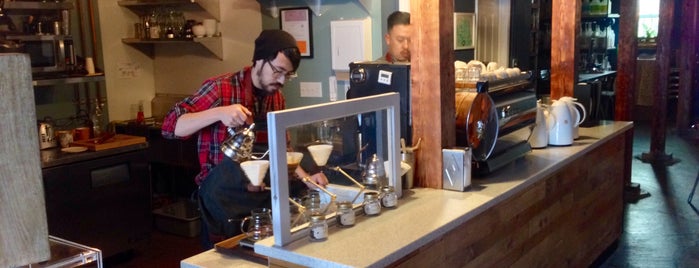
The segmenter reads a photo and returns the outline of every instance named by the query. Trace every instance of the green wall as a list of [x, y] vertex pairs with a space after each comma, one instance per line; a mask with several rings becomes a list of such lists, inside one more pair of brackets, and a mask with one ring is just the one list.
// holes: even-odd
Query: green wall
[[[372, 28], [372, 59], [378, 58], [383, 52], [383, 37], [385, 21], [382, 10], [382, 6], [390, 6], [394, 1], [367, 1], [371, 3], [367, 11], [358, 0], [322, 0], [321, 16], [317, 16], [314, 12], [311, 22], [313, 49], [313, 58], [303, 58], [298, 71], [298, 77], [286, 84], [283, 90], [287, 101], [287, 108], [329, 102], [329, 77], [335, 75], [331, 68], [330, 35], [330, 22], [336, 20], [342, 20], [363, 19], [371, 16]], [[299, 82], [321, 82], [323, 89], [323, 98], [301, 98], [299, 92]], [[263, 12], [262, 24], [264, 29], [280, 29], [279, 18], [272, 17], [266, 8], [266, 4], [261, 1]], [[299, 0], [281, 2], [277, 0], [279, 9], [287, 8], [308, 7], [307, 1]], [[338, 100], [344, 99], [344, 82], [338, 82]], [[387, 14], [394, 10], [390, 10]]]

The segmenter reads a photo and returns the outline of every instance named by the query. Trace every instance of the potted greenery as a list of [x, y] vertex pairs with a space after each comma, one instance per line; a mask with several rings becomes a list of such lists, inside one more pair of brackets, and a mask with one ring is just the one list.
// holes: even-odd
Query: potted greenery
[[650, 43], [655, 43], [656, 41], [657, 34], [655, 30], [650, 27], [646, 24], [643, 24], [643, 26], [645, 33], [645, 42]]

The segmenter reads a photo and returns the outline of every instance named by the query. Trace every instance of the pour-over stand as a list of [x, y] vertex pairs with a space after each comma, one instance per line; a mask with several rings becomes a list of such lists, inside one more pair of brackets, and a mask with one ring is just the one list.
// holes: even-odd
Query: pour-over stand
[[[358, 191], [356, 196], [351, 200], [352, 205], [357, 199], [365, 190], [365, 186], [357, 181], [351, 176], [345, 172], [342, 168], [338, 166], [332, 167], [326, 167], [328, 159], [332, 151], [333, 146], [329, 144], [320, 144], [316, 145], [312, 145], [308, 146], [308, 150], [316, 164], [322, 169], [327, 168], [340, 172], [342, 174], [360, 188], [360, 191]], [[318, 187], [327, 193], [332, 197], [331, 203], [335, 202], [335, 196], [323, 188]], [[306, 178], [305, 179], [316, 185], [318, 185]], [[331, 205], [329, 203], [325, 210]]]
[[[307, 147], [308, 150], [317, 166], [322, 169], [327, 163], [327, 161], [332, 151], [332, 145], [328, 144], [318, 144], [316, 145], [311, 145]], [[323, 214], [325, 214], [330, 206], [336, 201], [337, 196], [326, 189], [312, 180], [308, 176], [301, 179], [304, 181], [310, 183], [314, 185], [319, 189], [327, 194], [331, 199], [330, 201], [322, 211]]]

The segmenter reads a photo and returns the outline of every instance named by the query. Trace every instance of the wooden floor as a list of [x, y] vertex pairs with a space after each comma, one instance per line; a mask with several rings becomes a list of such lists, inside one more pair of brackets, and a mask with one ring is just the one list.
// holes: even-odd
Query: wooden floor
[[[667, 133], [666, 153], [671, 154], [677, 163], [670, 165], [653, 165], [634, 159], [632, 165], [632, 181], [640, 184], [642, 190], [650, 193], [650, 197], [626, 205], [623, 235], [615, 247], [610, 249], [609, 254], [600, 257], [598, 267], [699, 267], [699, 212], [692, 209], [686, 201], [699, 171], [699, 141], [695, 138], [680, 138], [670, 129]], [[198, 238], [187, 238], [163, 233], [155, 231], [149, 241], [121, 258], [113, 258], [105, 262], [105, 267], [179, 267], [180, 260], [201, 252]], [[650, 151], [648, 122], [636, 122], [634, 134], [634, 157]], [[693, 203], [699, 208], [699, 189]]]
[[[632, 182], [639, 183], [642, 189], [651, 195], [634, 203], [626, 204], [625, 209], [624, 231], [616, 249], [600, 266], [605, 267], [699, 267], [699, 211], [696, 211], [686, 202], [699, 171], [699, 133], [695, 133], [692, 137], [680, 137], [672, 130], [668, 130], [667, 135], [665, 152], [678, 162], [672, 165], [652, 165], [635, 158], [632, 163]], [[636, 122], [634, 134], [634, 157], [650, 151], [649, 123]], [[694, 207], [699, 207], [699, 188], [693, 201]]]

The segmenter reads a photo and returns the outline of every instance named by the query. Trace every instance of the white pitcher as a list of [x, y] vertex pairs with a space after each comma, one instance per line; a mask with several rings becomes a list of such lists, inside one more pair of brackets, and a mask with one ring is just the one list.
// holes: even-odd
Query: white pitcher
[[547, 106], [541, 103], [541, 100], [537, 100], [537, 111], [535, 125], [532, 130], [531, 135], [529, 139], [530, 146], [535, 149], [545, 148], [548, 144], [549, 133], [553, 124], [547, 124], [547, 117], [549, 112], [547, 110]]
[[[578, 140], [579, 136], [579, 126], [586, 118], [586, 111], [585, 107], [581, 103], [577, 102], [577, 98], [567, 97], [569, 96], [563, 96], [559, 100], [566, 102], [571, 112], [571, 116], [575, 116], [571, 119], [576, 123], [573, 126], [573, 138]], [[580, 108], [579, 110], [574, 106], [578, 106]], [[579, 112], [579, 111], [582, 111], [582, 117]]]
[[548, 145], [563, 146], [572, 145], [574, 138], [573, 127], [575, 123], [572, 119], [576, 117], [579, 118], [579, 113], [576, 108], [572, 114], [566, 102], [559, 100], [555, 100], [552, 104], [550, 114], [553, 124], [553, 125], [549, 133]]

